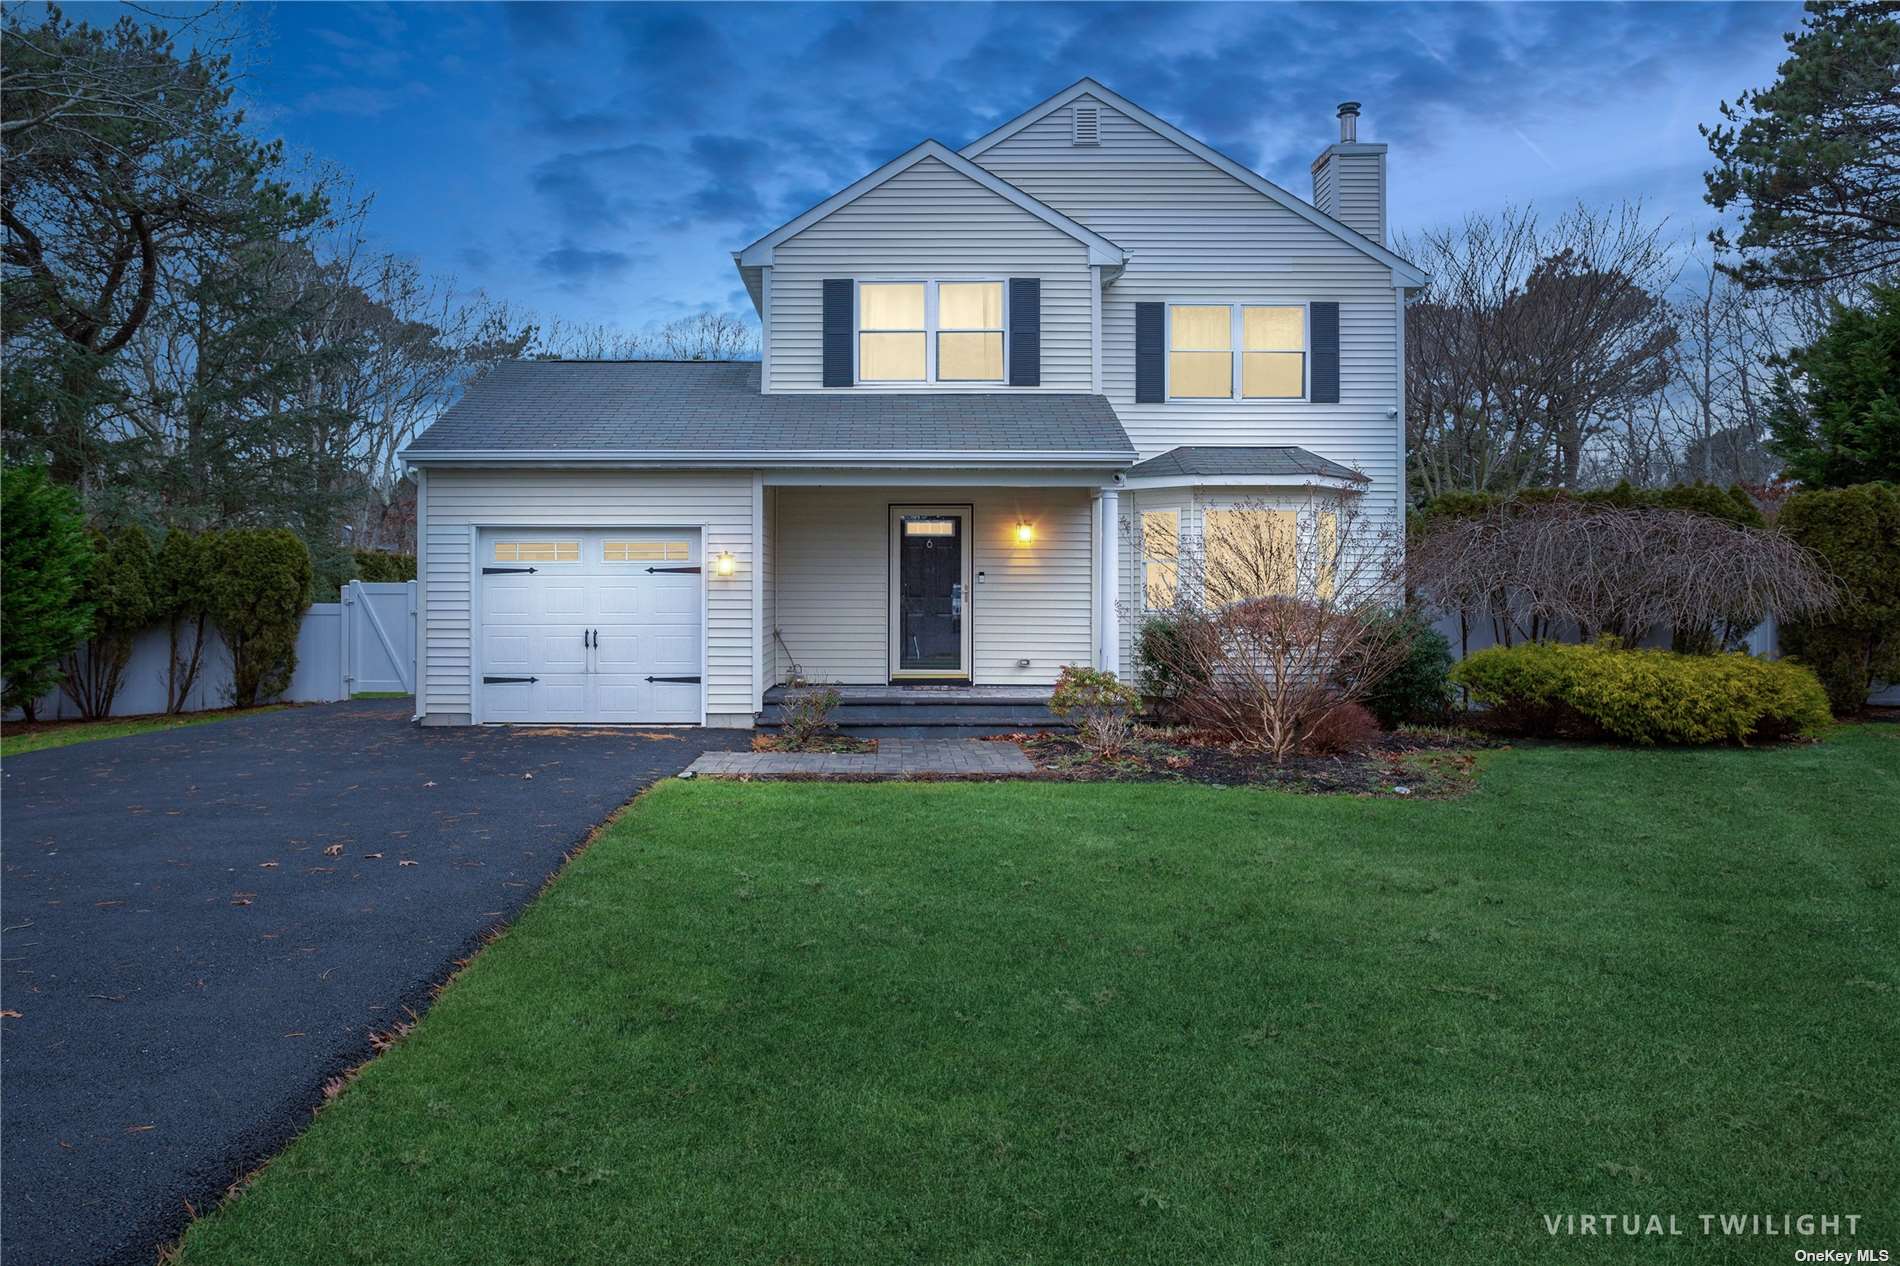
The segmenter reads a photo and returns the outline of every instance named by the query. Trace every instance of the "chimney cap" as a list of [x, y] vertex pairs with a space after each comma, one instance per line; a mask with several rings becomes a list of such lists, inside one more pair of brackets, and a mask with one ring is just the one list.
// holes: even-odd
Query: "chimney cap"
[[1338, 115], [1343, 118], [1349, 115], [1356, 116], [1360, 113], [1361, 103], [1354, 101], [1346, 101], [1339, 104], [1338, 109]]

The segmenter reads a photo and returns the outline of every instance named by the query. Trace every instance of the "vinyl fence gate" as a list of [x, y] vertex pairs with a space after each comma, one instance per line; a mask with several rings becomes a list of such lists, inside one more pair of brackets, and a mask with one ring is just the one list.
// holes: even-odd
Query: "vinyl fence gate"
[[340, 661], [342, 676], [340, 697], [346, 699], [358, 693], [413, 693], [415, 688], [415, 653], [417, 629], [417, 583], [367, 583], [352, 579], [340, 594]]

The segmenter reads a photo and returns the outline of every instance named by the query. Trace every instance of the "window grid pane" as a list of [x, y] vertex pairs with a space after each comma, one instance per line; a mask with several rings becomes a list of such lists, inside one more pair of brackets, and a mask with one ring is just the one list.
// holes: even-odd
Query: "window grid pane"
[[922, 331], [925, 327], [925, 287], [923, 283], [864, 283], [859, 287], [860, 329], [868, 330]]
[[1003, 376], [1003, 334], [999, 331], [994, 333], [946, 332], [939, 335], [937, 376], [940, 381], [1000, 381]]
[[1003, 327], [1003, 287], [1001, 282], [943, 282], [938, 285], [939, 329], [944, 330], [992, 330], [1000, 332]]
[[1300, 398], [1304, 390], [1304, 355], [1300, 353], [1274, 352], [1245, 352], [1243, 356], [1243, 374], [1242, 395], [1249, 398]]
[[690, 559], [690, 543], [682, 541], [616, 541], [610, 540], [603, 543], [603, 561], [618, 562], [683, 561]]
[[494, 562], [579, 562], [579, 541], [501, 541], [494, 542], [493, 550]]
[[913, 333], [865, 333], [860, 335], [859, 377], [867, 381], [923, 381], [926, 376], [926, 335], [920, 331]]
[[1228, 306], [1191, 306], [1181, 305], [1172, 307], [1170, 326], [1171, 335], [1170, 348], [1176, 351], [1215, 350], [1226, 351], [1232, 348], [1232, 309]]
[[1177, 352], [1169, 353], [1169, 394], [1174, 397], [1193, 398], [1232, 398], [1232, 352]]
[[1305, 351], [1305, 311], [1302, 307], [1280, 306], [1248, 306], [1243, 308], [1243, 348], [1248, 351]]

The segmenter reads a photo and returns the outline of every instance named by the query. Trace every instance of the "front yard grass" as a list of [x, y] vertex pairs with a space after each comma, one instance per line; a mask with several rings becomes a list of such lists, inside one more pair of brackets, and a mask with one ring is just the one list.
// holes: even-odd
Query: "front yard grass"
[[[184, 1262], [1093, 1262], [1790, 1260], [1794, 1247], [1900, 1246], [1899, 922], [1900, 726], [1840, 729], [1826, 744], [1753, 751], [1639, 751], [1549, 746], [1492, 752], [1471, 795], [1429, 802], [1174, 785], [665, 783], [636, 804], [448, 990], [415, 1033], [370, 1067], [242, 1197], [191, 1229]], [[1859, 1214], [1855, 1240], [1704, 1239], [1701, 1212]], [[1542, 1216], [1607, 1211], [1677, 1213], [1683, 1235], [1644, 1240], [1551, 1237]]]
[[223, 709], [181, 714], [154, 714], [94, 721], [9, 722], [0, 738], [0, 757], [14, 756], [34, 751], [91, 741], [123, 737], [281, 710], [285, 705], [266, 705], [247, 709]]

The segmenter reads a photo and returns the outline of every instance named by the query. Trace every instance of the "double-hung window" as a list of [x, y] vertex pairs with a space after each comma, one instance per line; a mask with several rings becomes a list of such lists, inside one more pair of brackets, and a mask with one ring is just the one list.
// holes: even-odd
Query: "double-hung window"
[[864, 383], [1001, 383], [1005, 377], [1005, 315], [1004, 282], [1000, 281], [935, 281], [859, 282], [858, 290], [857, 378]]
[[1178, 399], [1300, 399], [1306, 394], [1307, 309], [1302, 305], [1176, 304], [1169, 307], [1168, 397]]

